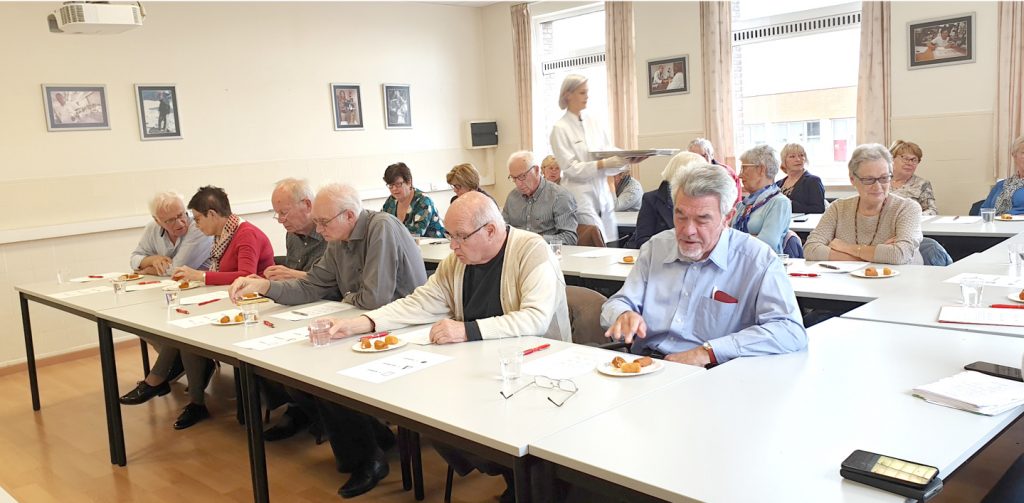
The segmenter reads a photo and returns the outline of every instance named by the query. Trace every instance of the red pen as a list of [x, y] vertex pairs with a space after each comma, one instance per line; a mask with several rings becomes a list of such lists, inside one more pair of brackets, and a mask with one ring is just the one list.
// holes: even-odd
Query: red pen
[[271, 328], [275, 328], [274, 324], [268, 320], [263, 320], [263, 324]]
[[988, 307], [993, 308], [1018, 309], [1024, 309], [1024, 305], [1020, 305], [998, 304], [993, 304]]
[[550, 347], [550, 344], [545, 344], [532, 348], [523, 351], [523, 356], [526, 356], [531, 354], [537, 352], [544, 350]]
[[796, 277], [817, 277], [820, 275], [816, 273], [789, 273], [789, 276]]
[[181, 314], [190, 314], [190, 312], [182, 308], [176, 308], [175, 311]]
[[102, 279], [103, 277], [104, 276], [98, 275], [89, 275], [88, 278]]
[[144, 282], [139, 282], [138, 285], [142, 285], [153, 284], [159, 283], [159, 281], [142, 281]]
[[360, 337], [360, 340], [367, 340], [376, 338], [385, 337], [391, 333], [390, 331], [382, 331], [369, 335]]
[[205, 301], [204, 301], [197, 304], [197, 306], [202, 306], [216, 302], [220, 300], [221, 299], [213, 299]]

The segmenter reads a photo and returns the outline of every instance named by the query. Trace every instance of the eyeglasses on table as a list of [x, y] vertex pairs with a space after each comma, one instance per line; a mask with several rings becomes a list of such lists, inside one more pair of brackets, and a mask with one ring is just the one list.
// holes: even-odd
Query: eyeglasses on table
[[544, 376], [534, 376], [527, 383], [511, 393], [507, 393], [503, 390], [499, 392], [504, 399], [508, 399], [516, 394], [532, 385], [547, 389], [555, 389], [570, 393], [565, 398], [560, 401], [555, 400], [548, 395], [547, 400], [559, 407], [560, 407], [577, 393], [578, 387], [575, 382], [570, 379], [554, 379]]

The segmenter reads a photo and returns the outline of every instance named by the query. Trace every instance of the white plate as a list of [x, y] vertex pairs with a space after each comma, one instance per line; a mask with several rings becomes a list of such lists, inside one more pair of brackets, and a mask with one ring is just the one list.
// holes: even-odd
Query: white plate
[[202, 282], [198, 282], [190, 281], [188, 288], [180, 288], [180, 281], [175, 285], [170, 285], [163, 287], [163, 290], [168, 291], [178, 290], [181, 291], [189, 290], [199, 288], [205, 286]]
[[382, 352], [387, 351], [405, 346], [408, 342], [400, 339], [399, 343], [391, 345], [384, 349], [372, 349], [374, 348], [365, 349], [360, 346], [362, 342], [358, 341], [352, 346], [353, 351], [364, 353], [371, 353]]
[[869, 279], [878, 279], [894, 277], [899, 275], [901, 273], [897, 270], [893, 270], [891, 275], [883, 275], [883, 271], [882, 268], [875, 268], [878, 272], [878, 276], [867, 276], [863, 269], [851, 272], [850, 274], [857, 277]]
[[1024, 300], [1021, 300], [1019, 296], [1019, 292], [1017, 293], [1012, 293], [1007, 295], [1007, 298], [1012, 301], [1019, 303], [1024, 303]]
[[114, 279], [126, 281], [138, 281], [146, 277], [142, 274], [138, 274], [137, 277], [132, 277], [130, 278], [128, 274], [123, 274]]
[[1020, 221], [1024, 220], [1024, 215], [1010, 215], [1010, 218], [1004, 218], [1000, 215], [995, 215], [994, 219], [997, 221]]
[[628, 265], [634, 265], [636, 262], [636, 257], [634, 257], [634, 261], [632, 262], [626, 262], [623, 257], [618, 259], [618, 263]]
[[244, 320], [242, 321], [234, 321], [234, 316], [232, 316], [230, 322], [226, 323], [221, 323], [218, 318], [218, 320], [212, 321], [210, 323], [211, 325], [220, 326], [227, 326], [244, 324]]
[[612, 366], [610, 362], [603, 363], [597, 367], [598, 371], [603, 374], [616, 377], [631, 377], [649, 374], [656, 372], [662, 369], [664, 366], [663, 362], [657, 359], [654, 359], [652, 364], [646, 367], [642, 367], [639, 373], [622, 373], [619, 369]]

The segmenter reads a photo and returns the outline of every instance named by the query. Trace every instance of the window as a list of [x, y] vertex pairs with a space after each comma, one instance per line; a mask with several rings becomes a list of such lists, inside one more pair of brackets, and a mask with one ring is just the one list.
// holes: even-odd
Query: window
[[533, 17], [534, 76], [533, 87], [533, 147], [538, 160], [551, 153], [549, 138], [554, 124], [566, 113], [558, 108], [558, 99], [562, 82], [567, 75], [575, 73], [588, 77], [589, 100], [585, 114], [590, 114], [606, 124], [608, 115], [607, 78], [605, 60], [605, 15], [602, 3]]
[[843, 3], [822, 7], [822, 2], [807, 0], [788, 0], [781, 2], [763, 2], [752, 0], [740, 0], [732, 3], [733, 25], [733, 85], [735, 142], [737, 155], [759, 144], [768, 144], [779, 150], [787, 143], [801, 143], [807, 152], [811, 170], [828, 184], [848, 184], [846, 164], [855, 142], [856, 91], [860, 40], [860, 3]]

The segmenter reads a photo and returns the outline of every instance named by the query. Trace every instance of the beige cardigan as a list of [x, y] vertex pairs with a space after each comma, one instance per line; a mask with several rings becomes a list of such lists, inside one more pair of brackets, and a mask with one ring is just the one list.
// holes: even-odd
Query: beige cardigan
[[[501, 278], [500, 295], [504, 315], [476, 320], [483, 339], [533, 335], [566, 341], [571, 341], [569, 319], [565, 291], [565, 282], [556, 257], [551, 252], [549, 246], [540, 235], [509, 227]], [[463, 320], [462, 288], [465, 266], [454, 254], [449, 254], [426, 283], [407, 296], [365, 314], [375, 322], [376, 330], [391, 330], [411, 325], [433, 323], [443, 319]]]
[[[920, 222], [921, 208], [917, 202], [889, 193], [882, 213], [876, 217], [864, 217], [857, 214], [858, 196], [835, 201], [826, 209], [817, 226], [810, 234], [804, 246], [805, 260], [828, 260], [830, 250], [829, 245], [834, 237], [853, 244], [876, 245], [875, 252], [872, 262], [884, 264], [922, 264], [923, 260], [919, 251], [920, 244], [923, 238]], [[889, 245], [885, 242], [894, 237], [894, 242]]]

